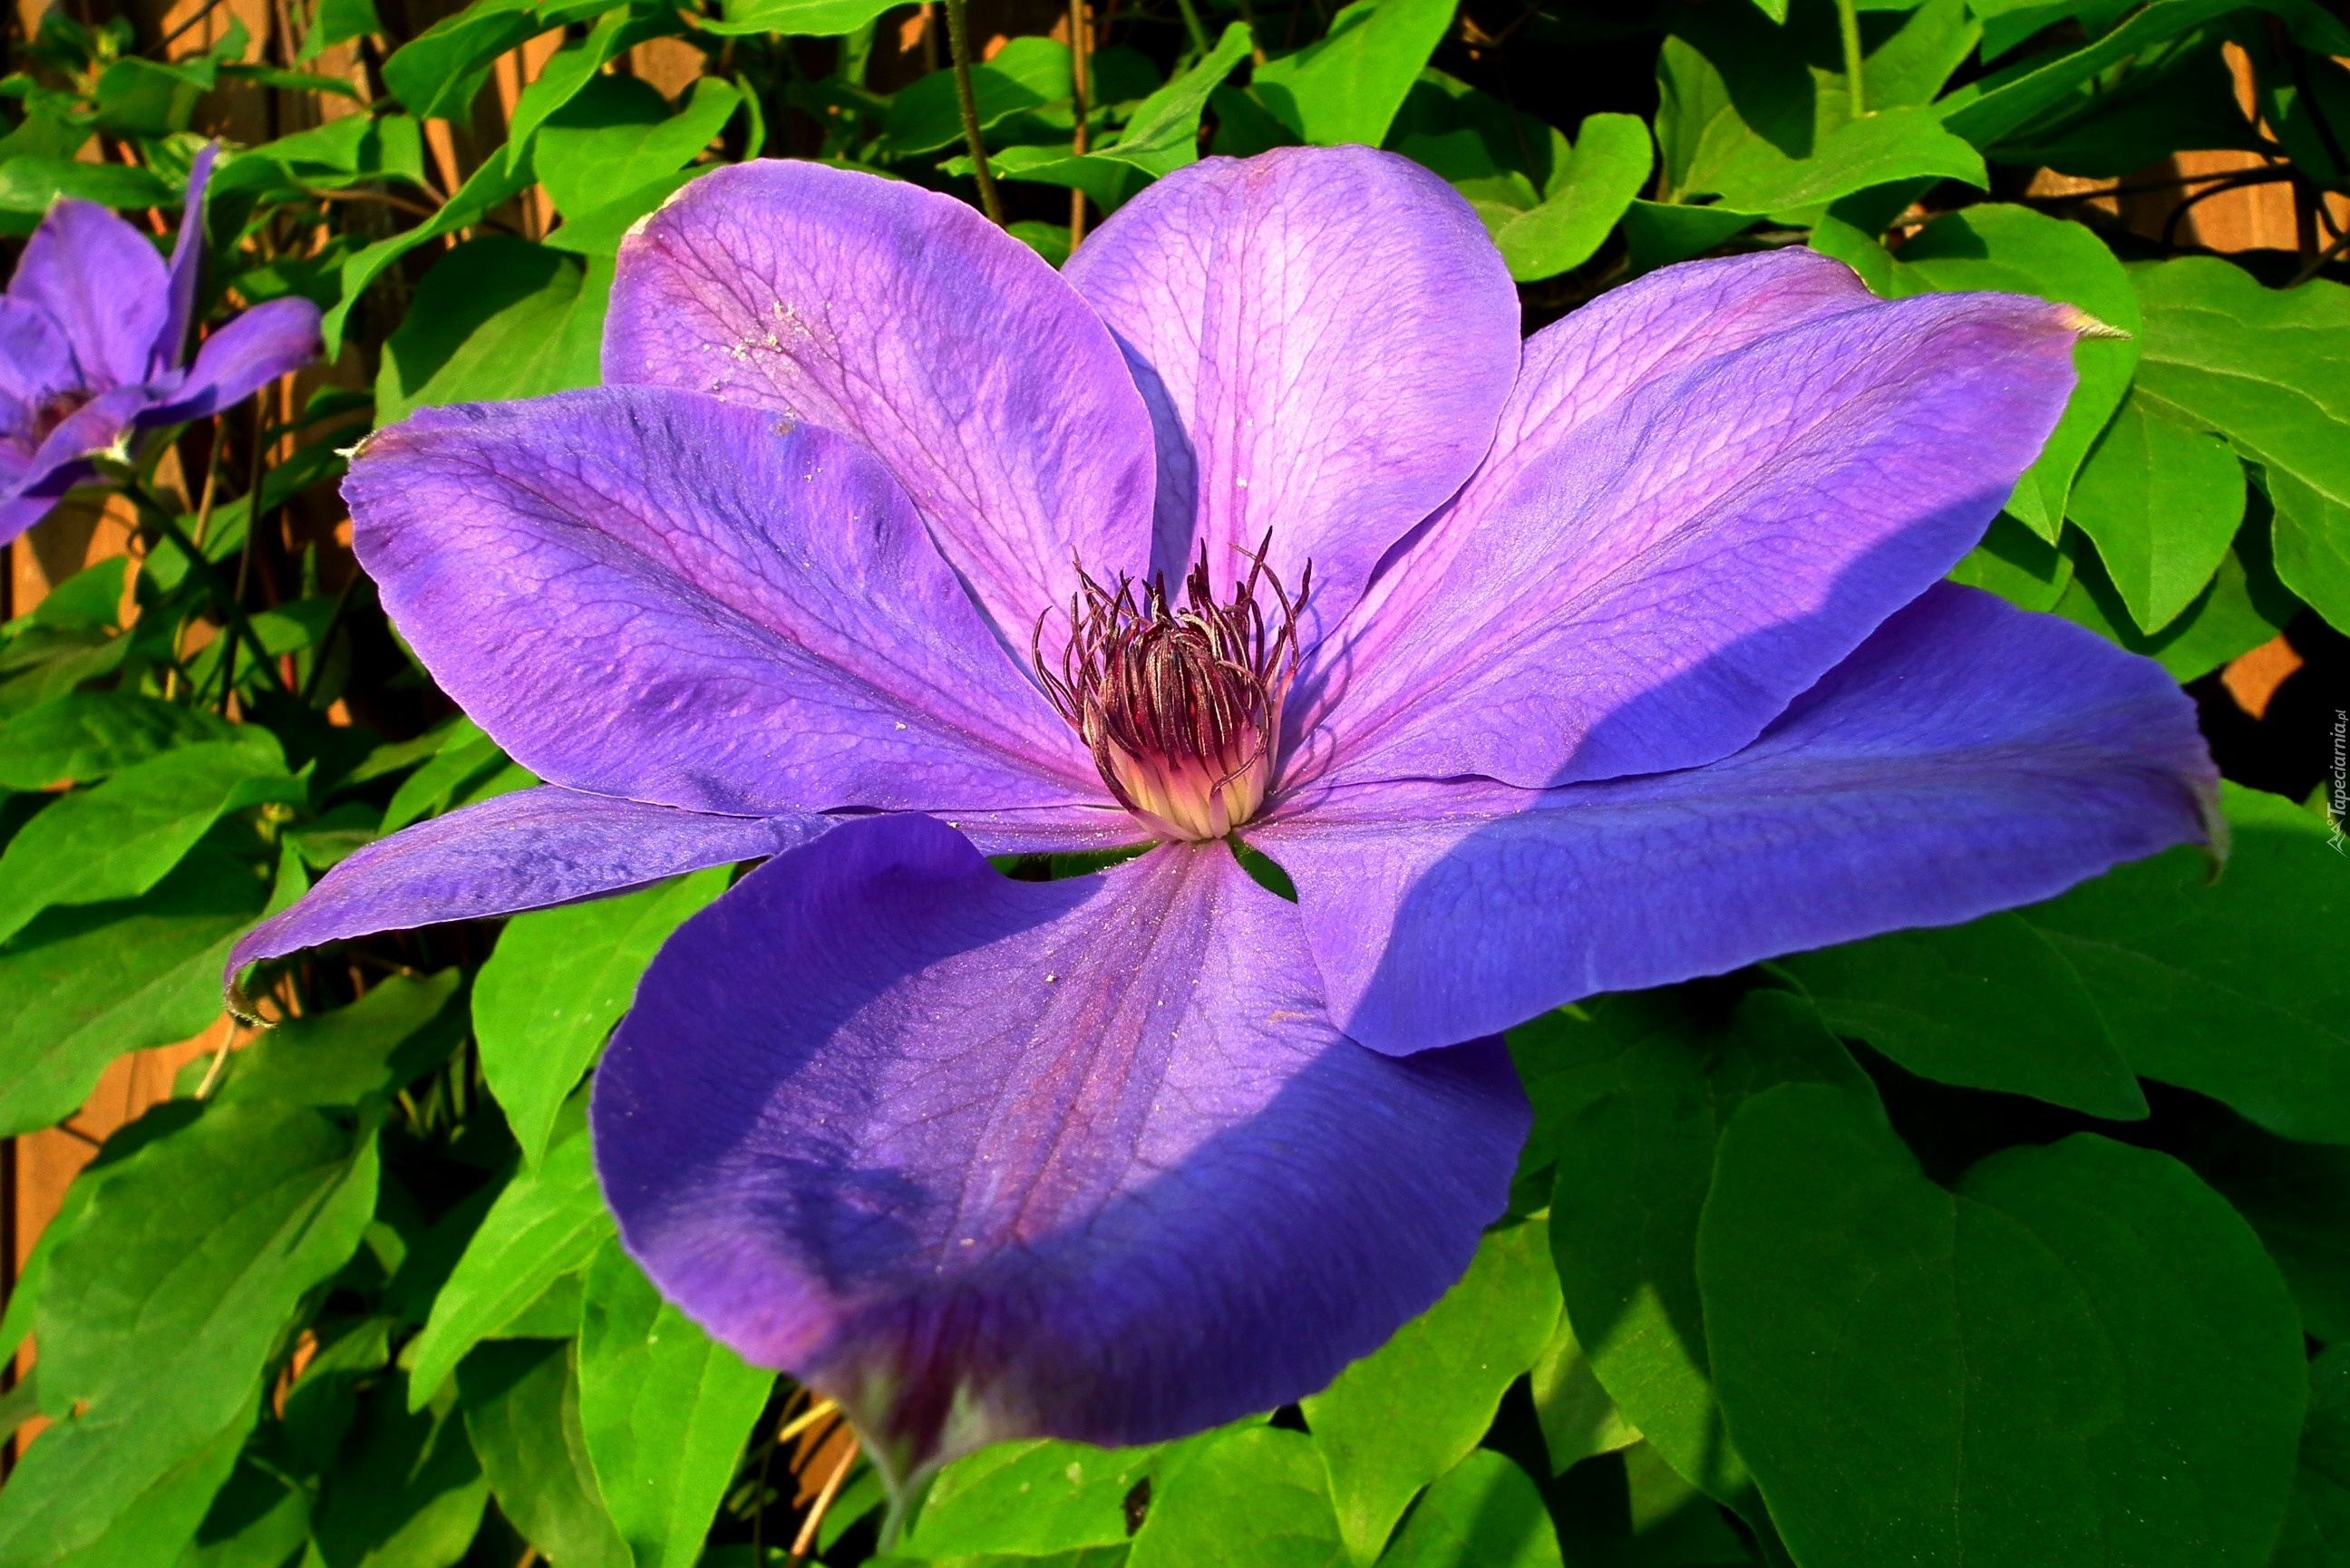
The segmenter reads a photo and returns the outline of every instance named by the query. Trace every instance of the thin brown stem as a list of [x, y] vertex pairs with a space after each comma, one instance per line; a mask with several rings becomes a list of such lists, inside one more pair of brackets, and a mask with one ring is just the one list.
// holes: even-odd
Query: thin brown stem
[[2298, 286], [2313, 278], [2324, 268], [2350, 250], [2350, 232], [2345, 232], [2303, 266], [2287, 286], [2288, 288]]
[[979, 122], [972, 77], [967, 19], [968, 0], [944, 0], [952, 70], [968, 153], [973, 162], [973, 173], [985, 214], [1000, 227], [1005, 226], [1005, 215], [990, 165]]
[[439, 208], [388, 192], [362, 190], [327, 191], [305, 188], [303, 193], [306, 197], [324, 202], [369, 202], [387, 205], [396, 210], [429, 220], [438, 216]]

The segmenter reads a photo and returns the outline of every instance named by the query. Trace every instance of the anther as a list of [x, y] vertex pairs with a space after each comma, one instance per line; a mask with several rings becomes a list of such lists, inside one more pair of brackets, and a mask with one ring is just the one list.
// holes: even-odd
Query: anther
[[1185, 579], [1180, 606], [1159, 573], [1143, 583], [1123, 574], [1107, 587], [1079, 568], [1080, 587], [1067, 608], [1071, 632], [1055, 670], [1043, 653], [1047, 615], [1040, 617], [1032, 643], [1032, 660], [1048, 697], [1086, 743], [1107, 786], [1120, 804], [1164, 837], [1191, 840], [1219, 839], [1250, 819], [1262, 805], [1275, 763], [1283, 705], [1298, 661], [1296, 623], [1311, 595], [1310, 563], [1293, 599], [1267, 564], [1269, 533], [1226, 604], [1216, 604], [1205, 552]]

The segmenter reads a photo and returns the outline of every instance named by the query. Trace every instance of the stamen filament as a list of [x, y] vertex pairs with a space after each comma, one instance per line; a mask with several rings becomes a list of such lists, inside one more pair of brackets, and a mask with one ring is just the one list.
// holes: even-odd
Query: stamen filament
[[[1269, 533], [1226, 604], [1216, 604], [1205, 551], [1185, 579], [1179, 608], [1161, 574], [1141, 583], [1123, 573], [1107, 587], [1079, 567], [1080, 587], [1066, 610], [1071, 630], [1055, 670], [1043, 653], [1047, 616], [1038, 618], [1031, 659], [1050, 701], [1083, 739], [1113, 797], [1162, 836], [1190, 840], [1222, 838], [1256, 814], [1272, 778], [1283, 705], [1297, 663], [1297, 619], [1311, 596], [1310, 563], [1294, 601], [1267, 564]], [[1266, 589], [1277, 612], [1269, 616], [1256, 596]]]

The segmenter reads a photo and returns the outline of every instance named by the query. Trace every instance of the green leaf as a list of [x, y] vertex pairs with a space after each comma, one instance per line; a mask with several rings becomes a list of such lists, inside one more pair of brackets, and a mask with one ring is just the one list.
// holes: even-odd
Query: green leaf
[[34, 1510], [87, 1508], [88, 1515], [58, 1522], [36, 1511], [32, 1529], [18, 1529], [11, 1507], [0, 1502], [0, 1563], [10, 1568], [172, 1568], [198, 1532], [214, 1495], [227, 1479], [257, 1412], [257, 1396], [249, 1396], [240, 1413], [210, 1437], [182, 1444], [169, 1459], [157, 1435], [81, 1416], [70, 1417], [46, 1431], [11, 1474], [7, 1496], [25, 1500]]
[[1627, 209], [1623, 219], [1633, 274], [1637, 275], [1700, 254], [1762, 221], [1763, 214], [1713, 205], [1697, 206], [1635, 200]]
[[879, 16], [899, 0], [723, 0], [723, 20], [702, 22], [702, 30], [722, 35], [767, 33], [807, 36], [829, 36], [853, 33]]
[[60, 581], [24, 618], [24, 623], [71, 630], [109, 630], [120, 627], [130, 557], [116, 556], [94, 564]]
[[1272, 1427], [1253, 1427], [1222, 1434], [1155, 1489], [1148, 1519], [1133, 1540], [1128, 1568], [1192, 1568], [1211, 1563], [1247, 1563], [1252, 1568], [1337, 1568], [1350, 1561], [1330, 1500], [1325, 1466], [1312, 1438]]
[[1531, 1371], [1531, 1390], [1553, 1475], [1562, 1474], [1585, 1459], [1623, 1449], [1642, 1439], [1638, 1430], [1627, 1422], [1592, 1369], [1567, 1318], [1562, 1314], [1550, 1342]]
[[[2243, 7], [2243, 0], [2150, 0], [2117, 26], [2077, 49], [2049, 51], [1996, 72], [1945, 98], [1938, 107], [1951, 130], [1981, 147], [1989, 147], [2064, 102], [2082, 87], [2116, 65], [2168, 39], [2174, 38]], [[2281, 4], [2268, 9], [2286, 10]]]
[[469, 241], [438, 259], [421, 285], [410, 311], [386, 341], [376, 389], [378, 423], [394, 424], [422, 406], [520, 399], [595, 385], [600, 380], [599, 348], [611, 275], [527, 241], [493, 233]]
[[69, 693], [83, 683], [111, 674], [122, 662], [136, 640], [133, 637], [84, 634], [64, 639], [41, 639], [39, 647], [26, 647], [36, 639], [24, 637], [0, 655], [0, 674], [6, 677], [0, 684], [0, 720], [8, 720]]
[[409, 251], [480, 222], [486, 213], [519, 194], [532, 183], [534, 176], [529, 167], [514, 168], [512, 158], [492, 158], [484, 161], [432, 219], [368, 245], [342, 261], [339, 278], [339, 297], [322, 317], [321, 329], [328, 356], [339, 353], [348, 317], [371, 283]]
[[508, 922], [473, 993], [473, 1016], [484, 1075], [503, 1108], [527, 1165], [538, 1163], [561, 1107], [629, 1005], [641, 972], [678, 925], [725, 890], [731, 873], [728, 867], [715, 867], [624, 896], [521, 915]]
[[475, 0], [458, 13], [442, 18], [385, 59], [380, 71], [386, 87], [417, 117], [463, 120], [496, 57], [536, 36], [548, 26], [534, 11], [533, 0]]
[[1950, 574], [1950, 580], [1996, 593], [2019, 607], [2036, 612], [2054, 610], [2074, 581], [2077, 536], [2069, 537], [2066, 547], [2050, 544], [2003, 511], [1993, 522], [1981, 543]]
[[362, 1401], [359, 1422], [325, 1479], [323, 1496], [314, 1520], [313, 1540], [326, 1568], [453, 1568], [478, 1531], [490, 1489], [452, 1400], [437, 1401], [431, 1409], [405, 1409], [395, 1382], [379, 1387]]
[[588, 212], [685, 167], [716, 137], [741, 105], [741, 93], [723, 78], [699, 78], [684, 105], [675, 114], [658, 90], [635, 77], [598, 76], [564, 106], [551, 113], [538, 131], [535, 161], [538, 178], [559, 212], [568, 214]]
[[72, 693], [16, 717], [0, 729], [0, 788], [27, 791], [44, 789], [59, 783], [93, 782], [182, 745], [234, 739], [234, 728], [204, 711], [126, 692]]
[[452, 809], [508, 765], [504, 753], [470, 719], [460, 717], [444, 735], [430, 761], [401, 783], [385, 811], [381, 826], [384, 833], [393, 832], [413, 821]]
[[223, 816], [261, 802], [300, 802], [306, 794], [302, 782], [286, 774], [275, 739], [265, 731], [247, 727], [232, 742], [207, 742], [178, 748], [122, 770], [97, 786], [64, 796], [26, 824], [0, 856], [0, 940], [20, 932], [41, 910], [53, 905], [84, 905], [136, 897], [159, 883]]
[[2310, 1405], [2301, 1440], [2299, 1464], [2291, 1507], [2271, 1568], [2335, 1568], [2350, 1552], [2350, 1346], [2337, 1345], [2310, 1364]]
[[2221, 562], [2211, 581], [2181, 615], [2157, 634], [2140, 633], [2095, 552], [2080, 545], [2077, 535], [2068, 535], [2064, 548], [2074, 559], [2073, 570], [2053, 608], [2054, 613], [2088, 628], [2130, 651], [2152, 658], [2180, 682], [2191, 681], [2276, 637], [2299, 604], [2262, 581], [2266, 572], [2245, 557], [2259, 546], [2246, 532]]
[[1393, 1544], [1379, 1560], [1381, 1568], [1557, 1568], [1562, 1562], [1557, 1536], [1541, 1494], [1522, 1469], [1502, 1454], [1478, 1448], [1430, 1486]]
[[2085, 456], [2123, 400], [2139, 358], [2136, 336], [2141, 326], [2137, 298], [2126, 273], [2092, 230], [2018, 206], [1984, 204], [1939, 217], [1910, 238], [1892, 269], [1895, 297], [1932, 291], [1997, 290], [2027, 294], [2074, 306], [2132, 338], [2085, 338], [2074, 344], [2074, 359], [2079, 380], [2062, 419], [2008, 503], [2008, 511], [2050, 541], [2056, 538], [2066, 511], [2066, 498]]
[[1378, 147], [1451, 22], [1455, 9], [1450, 0], [1353, 0], [1331, 20], [1326, 36], [1297, 52], [1255, 67], [1252, 83], [1257, 97], [1280, 122], [1308, 143], [1326, 145], [1354, 143]]
[[1635, 116], [1603, 112], [1584, 119], [1570, 158], [1560, 173], [1555, 189], [1540, 204], [1506, 222], [1493, 235], [1513, 278], [1522, 282], [1535, 281], [1570, 270], [1596, 254], [1648, 181], [1654, 161], [1647, 125]]
[[217, 1095], [220, 1103], [354, 1107], [385, 1100], [446, 1058], [463, 1041], [465, 1019], [459, 993], [463, 975], [452, 968], [421, 979], [395, 975], [381, 981], [349, 1006], [287, 1020], [233, 1056]]
[[85, 1103], [107, 1064], [122, 1054], [187, 1039], [220, 1015], [220, 972], [234, 938], [260, 914], [268, 894], [265, 884], [244, 864], [200, 850], [148, 894], [134, 901], [51, 911], [0, 949], [0, 1135], [16, 1136], [62, 1121]]
[[1875, 1089], [1807, 1002], [1788, 992], [1757, 992], [1721, 1015], [1702, 1002], [1664, 992], [1604, 998], [1513, 1032], [1512, 1044], [1537, 1110], [1535, 1135], [1556, 1151], [1556, 1177], [1550, 1220], [1553, 1249], [1566, 1312], [1594, 1372], [1622, 1414], [1671, 1464], [1714, 1498], [1750, 1513], [1757, 1511], [1745, 1465], [1723, 1431], [1708, 1360], [1706, 1323], [1696, 1275], [1696, 1239], [1720, 1129], [1750, 1094], [1789, 1081], [1829, 1084], [1874, 1114]]
[[[719, 165], [704, 163], [669, 174], [588, 211], [568, 216], [545, 239], [546, 247], [590, 257], [613, 258], [629, 233], [641, 218], [660, 208], [675, 192]], [[609, 270], [592, 268], [584, 292], [592, 292], [600, 300], [609, 292]]]
[[2277, 571], [2286, 585], [2338, 626], [2350, 626], [2350, 286], [2317, 279], [2288, 290], [2270, 290], [2241, 268], [2213, 257], [2191, 257], [2138, 269], [2135, 275], [2146, 317], [2137, 395], [2174, 410], [2182, 424], [2220, 431], [2246, 457], [2263, 465], [2274, 504]]
[[1250, 53], [1253, 46], [1252, 33], [1245, 23], [1229, 23], [1212, 50], [1190, 68], [1144, 97], [1114, 142], [1100, 150], [1101, 155], [1129, 164], [1156, 178], [1196, 161], [1199, 122], [1210, 95]]
[[[1194, 67], [1145, 99], [1117, 140], [1085, 155], [1076, 155], [1067, 148], [1020, 145], [990, 156], [990, 170], [1000, 177], [1082, 189], [1106, 210], [1114, 210], [1136, 184], [1135, 171], [1153, 179], [1196, 161], [1198, 122], [1210, 96], [1252, 48], [1251, 36], [1245, 24], [1229, 25], [1215, 49]], [[960, 157], [944, 166], [950, 173], [969, 173], [970, 160]]]
[[541, 68], [536, 78], [523, 89], [508, 119], [507, 132], [509, 162], [518, 164], [524, 150], [548, 116], [566, 106], [599, 77], [605, 67], [643, 36], [647, 29], [636, 25], [632, 10], [616, 10], [601, 17], [585, 37], [566, 43]]
[[2350, 882], [2322, 819], [2279, 797], [2224, 784], [2223, 805], [2232, 840], [2226, 867], [2215, 880], [2204, 853], [2186, 847], [2117, 870], [2022, 913], [2080, 972], [2115, 1039], [2139, 1075], [2207, 1094], [2280, 1136], [2314, 1142], [2350, 1144], [2350, 969], [2339, 962], [2339, 935], [2350, 915]]
[[2049, 940], [2021, 916], [1998, 914], [1956, 927], [1909, 930], [1781, 960], [1781, 965], [1804, 985], [1832, 1029], [1867, 1041], [1913, 1074], [1970, 1087], [2025, 1095], [2108, 1119], [2143, 1119], [2149, 1110], [2130, 1066], [2110, 1037], [2087, 988]]
[[2158, 632], [2182, 614], [2216, 572], [2244, 516], [2246, 490], [2242, 466], [2227, 441], [2192, 423], [2182, 422], [2168, 405], [2135, 395], [2124, 403], [2094, 447], [2068, 504], [2067, 514], [2095, 544], [2108, 574], [2139, 628]]
[[586, 1444], [612, 1520], [632, 1552], [638, 1568], [690, 1568], [694, 1563], [752, 1425], [764, 1405], [775, 1375], [748, 1366], [733, 1351], [714, 1343], [658, 1293], [614, 1240], [607, 1242], [588, 1269], [579, 1352], [580, 1409]]
[[2350, 1148], [2293, 1142], [2275, 1137], [2230, 1116], [2217, 1135], [2177, 1151], [2250, 1222], [2288, 1282], [2308, 1335], [2330, 1345], [2350, 1341]]
[[1303, 1401], [1305, 1417], [1329, 1469], [1329, 1490], [1343, 1537], [1356, 1563], [1376, 1561], [1414, 1494], [1459, 1463], [1488, 1429], [1506, 1387], [1533, 1366], [1552, 1336], [1560, 1312], [1557, 1280], [1550, 1263], [1547, 1229], [1541, 1220], [1529, 1220], [1487, 1234], [1464, 1277], [1432, 1307], [1406, 1324], [1380, 1350], [1347, 1367], [1326, 1390]]
[[341, 1268], [357, 1246], [376, 1204], [375, 1146], [311, 1109], [221, 1106], [141, 1147], [99, 1175], [81, 1218], [51, 1258], [36, 1313], [43, 1404], [54, 1417], [72, 1416], [38, 1442], [0, 1498], [0, 1563], [53, 1563], [103, 1541], [151, 1499], [185, 1530], [161, 1560], [168, 1563], [199, 1525], [212, 1492], [225, 1480], [255, 1407], [263, 1369], [302, 1297]]
[[606, 1511], [588, 1458], [581, 1418], [575, 1343], [514, 1341], [479, 1345], [458, 1370], [460, 1401], [472, 1444], [504, 1515], [550, 1561], [572, 1568], [633, 1568], [628, 1548]]
[[2265, 1561], [2285, 1510], [2305, 1391], [2299, 1326], [2282, 1282], [2244, 1221], [2174, 1159], [2087, 1135], [1999, 1152], [1970, 1170], [1954, 1194], [1931, 1184], [1883, 1121], [1831, 1089], [1789, 1085], [1754, 1097], [1724, 1131], [1698, 1245], [1709, 1341], [1729, 1422], [1790, 1552], [1808, 1568], [1881, 1563], [2029, 1565], [2065, 1563], [2253, 1568]]
[[2075, 177], [2117, 180], [2181, 151], [2225, 149], [2258, 152], [2263, 143], [2237, 101], [2234, 77], [2222, 52], [2225, 36], [2216, 28], [2158, 48], [2131, 60], [2119, 78], [2087, 80], [2048, 113], [1986, 151], [1997, 161], [2033, 168], [2045, 166]]
[[315, 59], [328, 47], [384, 31], [372, 0], [318, 0], [312, 26], [305, 37], [298, 58], [306, 62]]
[[410, 1352], [411, 1401], [418, 1407], [430, 1400], [475, 1343], [500, 1335], [556, 1278], [584, 1266], [612, 1233], [613, 1224], [596, 1180], [589, 1137], [583, 1127], [556, 1142], [536, 1169], [518, 1171], [500, 1192], [434, 1300], [427, 1324]]
[[[992, 129], [1016, 113], [1069, 100], [1073, 91], [1072, 66], [1066, 46], [1050, 38], [1028, 36], [1011, 39], [992, 61], [971, 67], [976, 117], [983, 130]], [[962, 143], [964, 138], [956, 88], [951, 72], [930, 72], [901, 89], [890, 99], [886, 130], [877, 154], [887, 159], [905, 158]]]
[[256, 1463], [250, 1449], [239, 1458], [225, 1483], [213, 1494], [195, 1537], [174, 1568], [280, 1568], [301, 1552], [309, 1537], [313, 1498], [308, 1489], [292, 1480], [275, 1466]]
[[1725, 208], [1752, 213], [1779, 213], [1815, 206], [1890, 182], [1918, 179], [1952, 179], [1982, 189], [1989, 182], [1980, 153], [1945, 130], [1929, 109], [1898, 106], [1843, 125], [1825, 138], [1808, 158], [1791, 158], [1760, 137], [1751, 137], [1691, 171], [1690, 192], [1715, 196]]
[[176, 206], [182, 193], [146, 169], [109, 162], [84, 162], [68, 157], [18, 156], [0, 164], [0, 212], [41, 216], [59, 197], [81, 200], [115, 209]]
[[929, 1560], [948, 1560], [993, 1552], [1031, 1558], [1089, 1547], [1123, 1546], [1128, 1538], [1128, 1501], [1151, 1475], [1165, 1451], [1155, 1447], [1107, 1450], [1072, 1442], [1040, 1440], [995, 1444], [945, 1466], [927, 1495], [914, 1528], [896, 1550], [903, 1555]]

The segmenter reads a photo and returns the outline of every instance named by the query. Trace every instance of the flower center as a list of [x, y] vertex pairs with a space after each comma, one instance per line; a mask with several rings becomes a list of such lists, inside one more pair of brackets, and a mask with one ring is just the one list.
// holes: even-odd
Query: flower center
[[1038, 675], [1053, 704], [1084, 740], [1108, 790], [1125, 807], [1163, 837], [1197, 841], [1219, 839], [1252, 818], [1262, 804], [1275, 765], [1282, 710], [1297, 660], [1296, 620], [1311, 594], [1310, 563], [1294, 601], [1265, 564], [1269, 535], [1227, 603], [1216, 604], [1204, 555], [1185, 579], [1180, 607], [1160, 573], [1141, 583], [1123, 574], [1107, 588], [1079, 569], [1082, 588], [1068, 607], [1071, 632], [1057, 671], [1048, 668], [1041, 651], [1047, 616], [1040, 618], [1031, 651]]
[[24, 445], [36, 452], [56, 430], [92, 400], [87, 392], [73, 391], [55, 394], [46, 400], [34, 410], [30, 424], [23, 438]]

